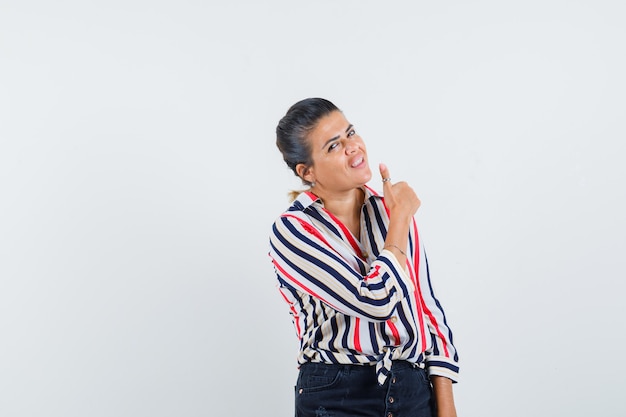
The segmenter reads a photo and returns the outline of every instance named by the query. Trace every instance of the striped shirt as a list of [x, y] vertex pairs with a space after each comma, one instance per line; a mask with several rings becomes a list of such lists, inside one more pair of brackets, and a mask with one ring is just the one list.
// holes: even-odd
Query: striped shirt
[[288, 210], [275, 221], [270, 238], [270, 255], [277, 275], [279, 291], [288, 305], [300, 346], [297, 363], [362, 364], [376, 365], [379, 383], [383, 384], [389, 374], [393, 360], [405, 360], [426, 368], [430, 375], [445, 376], [456, 382], [458, 378], [458, 357], [444, 312], [432, 289], [426, 257], [414, 219], [410, 228], [405, 269], [390, 250], [383, 249], [389, 218], [383, 198], [366, 186], [364, 190], [365, 198], [360, 217], [360, 235], [358, 239], [332, 213], [325, 209], [321, 200], [311, 192], [302, 192]]

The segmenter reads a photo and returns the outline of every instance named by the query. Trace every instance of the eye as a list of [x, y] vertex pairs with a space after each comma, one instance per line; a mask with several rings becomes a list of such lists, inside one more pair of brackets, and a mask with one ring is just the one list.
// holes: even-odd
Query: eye
[[350, 137], [356, 134], [356, 131], [353, 129], [349, 131], [347, 135], [349, 137]]
[[336, 148], [338, 145], [339, 147], [339, 142], [336, 141], [334, 142], [329, 146], [328, 151], [329, 152]]

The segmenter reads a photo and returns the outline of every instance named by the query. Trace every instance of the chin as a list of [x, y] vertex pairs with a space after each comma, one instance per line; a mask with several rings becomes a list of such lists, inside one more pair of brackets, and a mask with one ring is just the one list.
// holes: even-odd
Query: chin
[[365, 185], [369, 182], [370, 182], [372, 177], [371, 175], [363, 179], [362, 180], [359, 186], [360, 186], [360, 187]]

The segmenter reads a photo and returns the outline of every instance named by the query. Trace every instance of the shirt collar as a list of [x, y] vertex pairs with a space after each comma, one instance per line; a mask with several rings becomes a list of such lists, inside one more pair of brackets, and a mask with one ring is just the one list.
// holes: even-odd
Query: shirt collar
[[[294, 201], [289, 211], [299, 210], [302, 211], [306, 210], [307, 208], [317, 202], [321, 205], [322, 203], [321, 199], [312, 192], [310, 191], [302, 191]], [[380, 195], [370, 187], [366, 185], [360, 188], [365, 192], [364, 204], [366, 204], [371, 200], [377, 199], [381, 199], [383, 195]]]

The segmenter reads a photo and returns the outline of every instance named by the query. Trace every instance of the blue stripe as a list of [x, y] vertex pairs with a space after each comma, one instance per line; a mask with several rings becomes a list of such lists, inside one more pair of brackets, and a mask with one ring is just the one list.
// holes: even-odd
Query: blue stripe
[[386, 330], [390, 327], [387, 324], [387, 322], [385, 322], [381, 324], [381, 336], [384, 342], [384, 346], [391, 346], [391, 341], [387, 333], [388, 333], [388, 330]]
[[350, 316], [345, 316], [344, 319], [346, 324], [342, 335], [341, 336], [342, 346], [344, 347], [349, 346], [348, 339], [349, 331], [351, 328], [351, 324], [352, 320]]
[[321, 213], [318, 212], [314, 210], [307, 210], [307, 214], [321, 223], [340, 239], [342, 239], [342, 235], [340, 231], [335, 227], [335, 225], [322, 216]]
[[[286, 238], [279, 234], [275, 226], [275, 236], [293, 253], [297, 255], [301, 258], [315, 265], [334, 278], [355, 296], [359, 301], [376, 307], [387, 305], [395, 293], [395, 288], [392, 289], [387, 296], [379, 300], [372, 299], [362, 296], [355, 291], [354, 287], [351, 283], [335, 270], [318, 258], [294, 245], [289, 242]], [[311, 240], [296, 229], [291, 223], [287, 222], [283, 219], [287, 228], [291, 231], [293, 235], [310, 247], [315, 249], [340, 263], [346, 271], [350, 271], [357, 280], [363, 281], [363, 277], [355, 272], [345, 261]], [[295, 270], [309, 281], [322, 288], [335, 299], [341, 300], [338, 294], [321, 281], [317, 279], [300, 268], [293, 263], [272, 244], [274, 250], [291, 268]], [[367, 313], [352, 304], [345, 304], [351, 306], [351, 309], [366, 317], [377, 319], [378, 317]], [[388, 273], [383, 281], [389, 279]], [[398, 272], [394, 269], [394, 275]], [[371, 288], [369, 284], [365, 286]]]
[[[442, 306], [437, 298], [435, 297], [434, 290], [431, 283], [428, 260], [424, 249], [424, 256], [426, 267], [427, 280], [431, 296], [435, 302], [438, 308], [442, 315], [443, 319], [443, 323], [448, 330], [447, 335], [450, 344], [454, 345], [453, 339], [453, 335], [451, 330], [448, 326], [447, 319], [444, 311]], [[459, 360], [458, 359], [455, 352], [455, 360]]]
[[376, 326], [379, 324], [371, 323], [372, 322], [368, 323], [369, 331], [369, 336], [370, 342], [372, 346], [372, 350], [376, 352], [379, 351], [379, 347], [376, 338]]
[[[385, 264], [391, 271], [395, 277], [400, 275], [399, 273], [391, 261], [386, 257], [382, 257], [378, 258], [378, 260]], [[401, 280], [397, 280], [404, 296], [405, 298], [409, 294], [411, 293], [405, 283]], [[382, 274], [385, 276], [385, 280], [389, 278], [389, 274], [387, 273]]]
[[329, 346], [334, 350], [336, 349], [334, 344], [338, 334], [337, 316], [334, 317], [332, 317], [330, 321], [330, 325], [332, 330], [332, 335], [330, 340], [329, 341]]
[[439, 356], [441, 353], [439, 349], [439, 347], [436, 341], [436, 335], [431, 333], [432, 352], [432, 355]]
[[[415, 305], [410, 284], [400, 266], [396, 266], [390, 256], [380, 256], [387, 234], [388, 217], [385, 212], [382, 198], [372, 196], [371, 191], [366, 190], [367, 197], [361, 210], [362, 243], [377, 261], [372, 265], [352, 251], [336, 221], [310, 195], [302, 194], [287, 211], [297, 215], [298, 220], [282, 216], [274, 223], [270, 254], [276, 263], [276, 277], [288, 300], [294, 303], [295, 315], [299, 315], [302, 335], [300, 363], [311, 361], [331, 363], [376, 363], [383, 359], [383, 348], [397, 349], [402, 358], [415, 362], [449, 369], [452, 374], [458, 371], [456, 350], [452, 344], [452, 334], [440, 303], [434, 295], [427, 259], [422, 259], [423, 246], [412, 226], [409, 230], [407, 252], [412, 267], [418, 256], [424, 262], [425, 272], [419, 277], [423, 299], [438, 320], [445, 339], [441, 340], [434, 334], [427, 332], [425, 341], [420, 340], [418, 311]], [[370, 312], [378, 308], [385, 308], [398, 317], [395, 325], [403, 337], [402, 346], [391, 347], [388, 323]], [[280, 273], [279, 268], [284, 268], [304, 285], [329, 297], [328, 302], [345, 311], [351, 311], [348, 317], [311, 295], [305, 295]], [[355, 351], [354, 339], [350, 335], [355, 329], [355, 313], [368, 322], [360, 327], [364, 352]], [[322, 243], [298, 222], [305, 222], [319, 231], [330, 244]], [[370, 280], [363, 280], [377, 263], [381, 264], [380, 276]], [[358, 293], [365, 289], [381, 295], [383, 300], [373, 300]], [[439, 357], [444, 345], [448, 344], [455, 361]], [[399, 291], [403, 297], [403, 301], [394, 306], [389, 304]], [[391, 278], [394, 283], [390, 294], [385, 293]], [[432, 347], [426, 352], [422, 352], [428, 342], [432, 340]], [[355, 258], [344, 259], [348, 252]], [[388, 374], [388, 370], [382, 368], [382, 375]], [[317, 353], [303, 354], [308, 349]], [[429, 356], [438, 359], [428, 362]], [[339, 254], [333, 247], [341, 248]], [[423, 288], [426, 282], [430, 289]], [[312, 313], [307, 315], [305, 307]]]
[[[335, 299], [339, 300], [338, 295], [324, 284], [314, 279], [309, 275], [285, 258], [280, 252], [276, 251], [276, 254], [281, 257], [282, 260], [297, 272], [301, 276], [307, 278], [316, 285], [329, 294]], [[370, 319], [377, 321], [381, 319], [380, 317], [370, 314], [366, 312], [359, 308], [357, 308], [350, 304], [343, 304], [352, 309], [358, 314]], [[390, 297], [394, 295], [395, 291], [392, 290], [389, 294]], [[380, 305], [384, 305], [385, 303], [381, 301]], [[360, 299], [364, 297], [359, 297]]]
[[369, 244], [374, 256], [377, 257], [379, 256], [379, 251], [376, 242], [375, 235], [372, 233], [372, 229], [371, 218], [369, 214], [368, 210], [363, 210], [364, 218], [364, 222], [368, 233], [367, 233]]
[[459, 369], [459, 367], [450, 363], [441, 361], [431, 360], [429, 361], [428, 362], [428, 366], [432, 367], [434, 366], [439, 367], [446, 368], [455, 372], [456, 373], [458, 373]]
[[[382, 217], [382, 210], [384, 210], [384, 206], [379, 208], [378, 206], [374, 205], [372, 207], [372, 212], [373, 210], [375, 216], [379, 231], [381, 234], [383, 242], [386, 238], [387, 233], [387, 229]], [[369, 231], [373, 233], [373, 230]], [[381, 200], [381, 204], [382, 206], [382, 202]]]
[[[398, 314], [397, 315], [405, 328], [411, 328], [411, 325], [408, 318], [406, 313], [402, 307], [401, 303], [397, 309]], [[404, 344], [408, 347], [410, 347], [416, 340], [415, 334], [413, 333], [409, 333], [409, 337], [407, 342]], [[412, 313], [411, 315], [411, 310], [409, 310], [409, 314], [413, 317]]]

